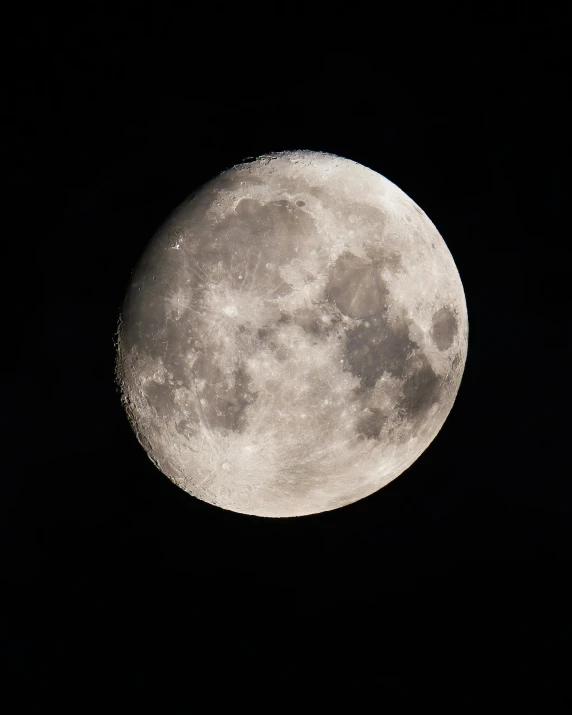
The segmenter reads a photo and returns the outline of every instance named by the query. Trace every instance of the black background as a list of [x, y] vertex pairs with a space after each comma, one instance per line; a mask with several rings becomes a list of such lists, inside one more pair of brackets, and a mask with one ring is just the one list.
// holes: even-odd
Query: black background
[[[229, 43], [196, 22], [181, 28], [182, 19], [97, 10], [78, 17], [27, 18], [11, 27], [2, 139], [6, 178], [4, 267], [7, 370], [2, 378], [7, 404], [1, 502], [4, 692], [19, 705], [8, 712], [43, 712], [48, 705], [80, 712], [97, 709], [178, 713], [217, 710], [223, 697], [234, 710], [259, 706], [271, 713], [291, 694], [304, 712], [309, 694], [351, 694], [356, 712], [397, 702], [430, 705], [445, 696], [458, 712], [482, 712], [520, 700], [519, 712], [570, 705], [567, 687], [570, 634], [571, 479], [567, 448], [569, 352], [567, 178], [570, 25], [565, 18], [507, 17], [478, 24], [464, 22], [435, 39], [425, 28], [399, 35], [391, 52], [384, 42], [368, 51], [342, 50], [339, 39], [308, 55], [308, 34], [297, 26], [277, 38], [277, 24]], [[130, 273], [146, 243], [171, 211], [198, 185], [248, 156], [297, 147], [332, 152], [364, 164], [393, 180], [429, 214], [451, 250], [465, 287], [470, 325], [468, 362], [454, 409], [435, 441], [408, 471], [379, 492], [341, 510], [303, 518], [274, 520], [234, 514], [195, 500], [170, 483], [148, 460], [127, 424], [113, 380], [115, 325]], [[370, 706], [356, 704], [366, 692]]]

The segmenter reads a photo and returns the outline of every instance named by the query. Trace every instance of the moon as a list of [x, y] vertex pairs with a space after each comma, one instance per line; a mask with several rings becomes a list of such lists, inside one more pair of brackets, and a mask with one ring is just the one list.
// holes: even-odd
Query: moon
[[371, 495], [404, 472], [433, 441], [453, 407], [465, 366], [468, 343], [468, 320], [464, 291], [454, 260], [439, 232], [421, 208], [391, 181], [361, 164], [326, 152], [288, 151], [258, 157], [220, 173], [175, 210], [151, 240], [134, 271], [120, 315], [117, 336], [116, 377], [131, 426], [151, 460], [171, 481], [196, 498], [234, 512], [269, 517], [303, 516], [340, 508]]

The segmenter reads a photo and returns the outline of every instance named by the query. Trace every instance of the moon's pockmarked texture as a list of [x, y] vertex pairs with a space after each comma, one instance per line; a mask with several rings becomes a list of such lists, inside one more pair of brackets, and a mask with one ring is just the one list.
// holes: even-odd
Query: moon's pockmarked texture
[[467, 358], [468, 322], [463, 288], [451, 254], [432, 222], [405, 193], [383, 176], [355, 162], [329, 154], [299, 151], [267, 155], [224, 172], [183, 203], [153, 238], [136, 269], [124, 304], [118, 330], [117, 375], [128, 416], [137, 436], [156, 466], [180, 487], [203, 501], [238, 512], [271, 517], [299, 516], [335, 509], [372, 494], [406, 470], [432, 442], [453, 406]]

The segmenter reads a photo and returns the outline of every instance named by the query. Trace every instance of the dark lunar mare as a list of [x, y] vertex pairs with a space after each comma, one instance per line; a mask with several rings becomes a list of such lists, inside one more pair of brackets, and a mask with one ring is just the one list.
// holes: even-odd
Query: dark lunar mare
[[[402, 397], [396, 408], [405, 419], [416, 426], [422, 422], [431, 406], [438, 401], [443, 380], [435, 372], [415, 341], [411, 339], [409, 329], [410, 321], [405, 313], [401, 319], [389, 317], [387, 304], [389, 292], [380, 274], [385, 259], [390, 270], [398, 270], [400, 266], [399, 256], [376, 254], [374, 263], [367, 263], [353, 254], [346, 252], [340, 256], [332, 271], [325, 295], [340, 311], [348, 316], [361, 319], [360, 323], [346, 331], [344, 367], [360, 380], [360, 387], [355, 390], [356, 398], [365, 397], [384, 373], [403, 380]], [[387, 418], [379, 409], [368, 407], [365, 415], [360, 418], [357, 428], [358, 436], [368, 439], [378, 437]], [[448, 309], [443, 309], [436, 314], [439, 345], [446, 347], [452, 343], [456, 322]]]
[[454, 312], [449, 306], [444, 306], [433, 315], [431, 336], [435, 344], [440, 351], [446, 350], [452, 345], [458, 330], [458, 322]]
[[443, 378], [435, 373], [424, 353], [418, 353], [407, 360], [407, 376], [402, 389], [403, 396], [398, 405], [398, 409], [404, 413], [408, 421], [417, 426], [423, 422], [431, 406], [439, 401], [440, 392], [443, 384]]

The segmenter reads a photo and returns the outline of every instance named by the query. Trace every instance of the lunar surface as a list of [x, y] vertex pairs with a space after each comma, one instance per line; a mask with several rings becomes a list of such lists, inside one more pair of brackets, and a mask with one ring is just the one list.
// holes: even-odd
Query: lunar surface
[[453, 406], [465, 365], [468, 340], [468, 319], [462, 283], [449, 250], [431, 220], [401, 189], [379, 174], [355, 162], [330, 154], [297, 150], [269, 155], [231, 168], [208, 183], [175, 210], [149, 244], [133, 274], [118, 326], [116, 374], [129, 420], [139, 440], [156, 466], [178, 486], [203, 501], [240, 513], [271, 517], [299, 516], [336, 509], [371, 495], [406, 470], [434, 440]]

